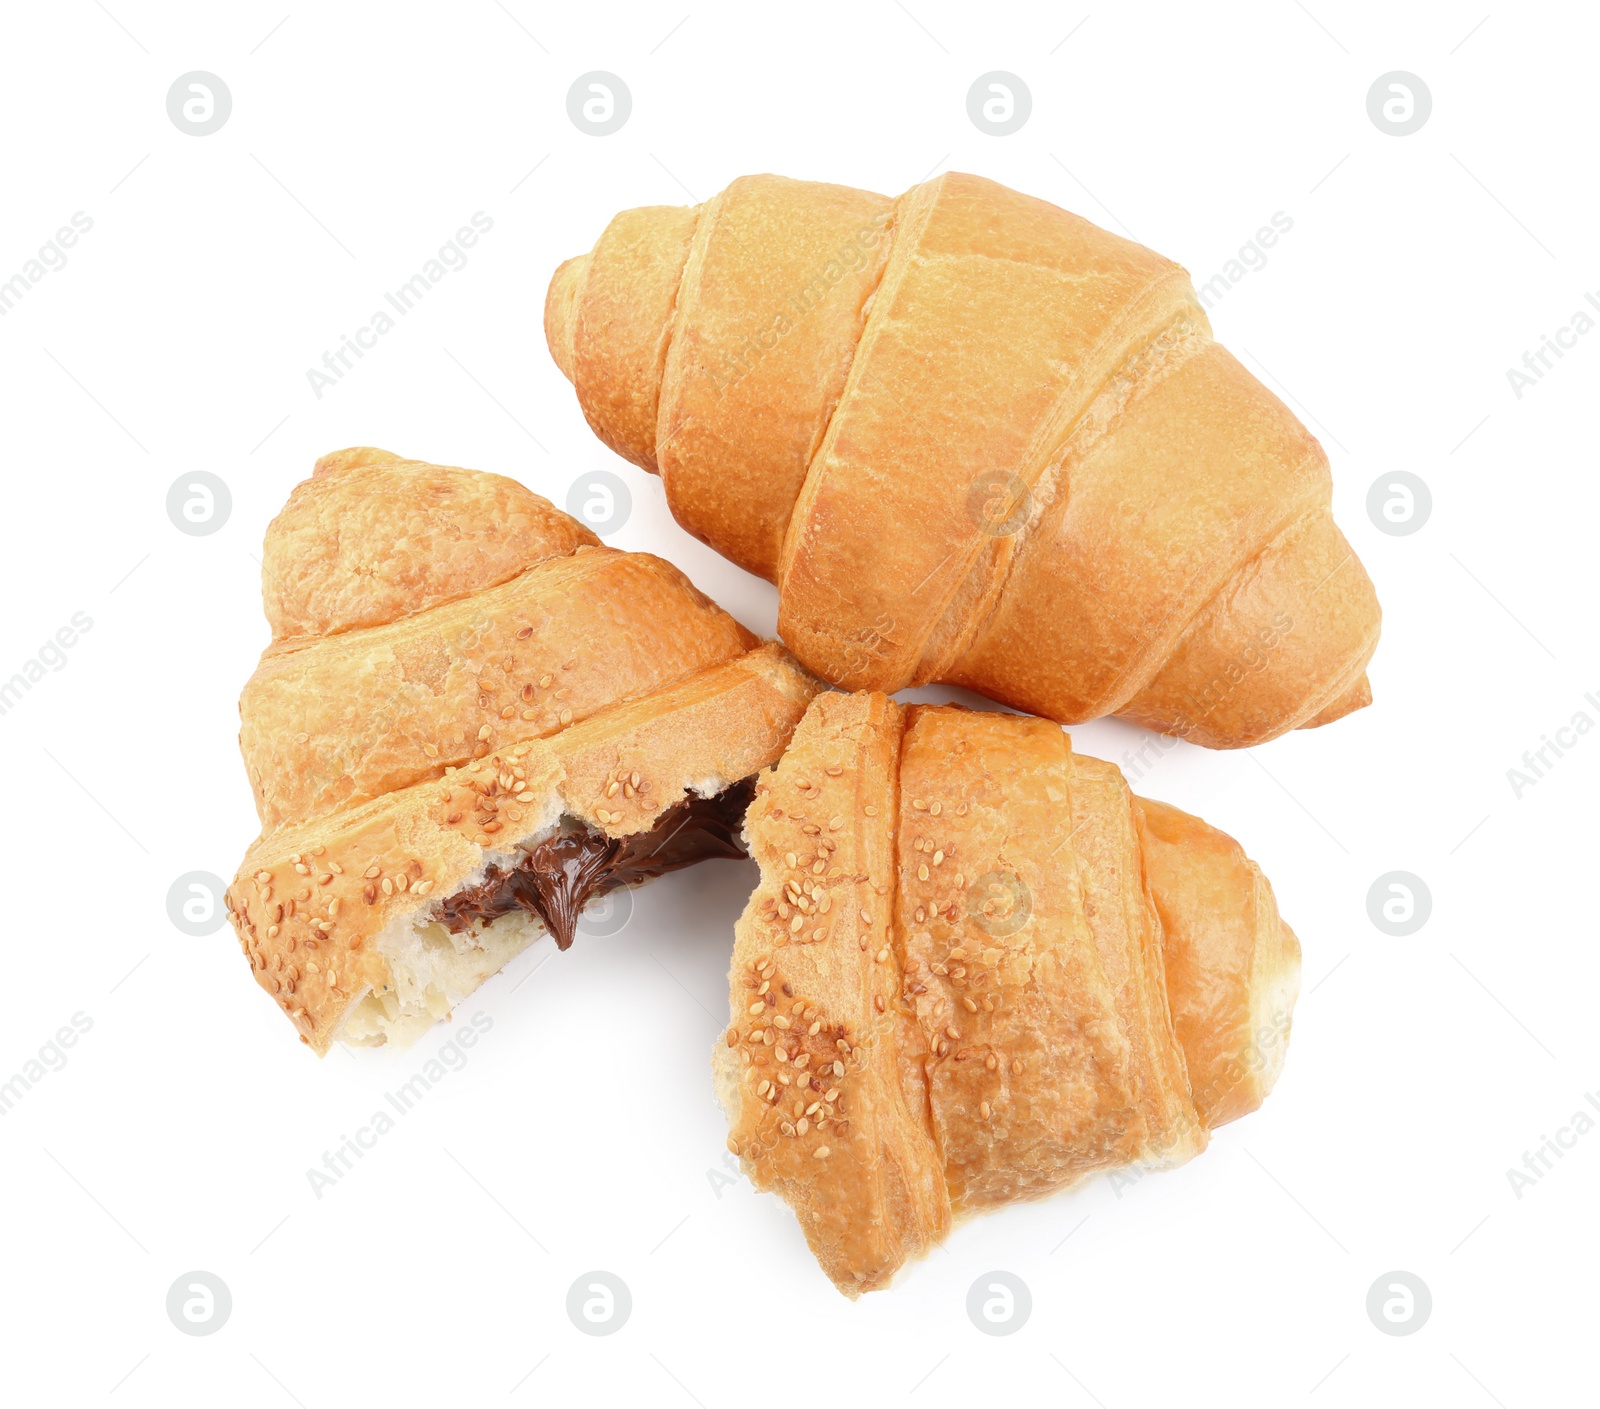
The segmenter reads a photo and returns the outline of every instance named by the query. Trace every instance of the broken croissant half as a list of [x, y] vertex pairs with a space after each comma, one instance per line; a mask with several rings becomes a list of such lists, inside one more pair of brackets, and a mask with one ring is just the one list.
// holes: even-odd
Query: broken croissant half
[[761, 643], [661, 558], [605, 548], [587, 528], [513, 480], [358, 447], [324, 457], [266, 531], [262, 591], [273, 638], [242, 694], [240, 743], [263, 828], [227, 892], [227, 910], [255, 977], [320, 1055], [337, 1039], [357, 1044], [408, 1043], [547, 930], [564, 949], [588, 899], [710, 856], [742, 856], [741, 822], [753, 775], [777, 759], [818, 686], [779, 646]]
[[650, 206], [617, 214], [589, 253], [564, 262], [551, 279], [544, 312], [547, 343], [596, 434], [616, 452], [661, 477], [672, 514], [692, 534], [780, 589], [779, 635], [805, 666], [842, 689], [890, 690], [943, 680], [1068, 724], [1112, 713], [1209, 747], [1241, 747], [1332, 720], [1371, 702], [1366, 667], [1379, 638], [1380, 610], [1370, 580], [1331, 516], [1328, 457], [1290, 410], [1212, 337], [1207, 315], [1182, 267], [1048, 203], [972, 175], [945, 173], [897, 197], [768, 175], [744, 177], [696, 208]]
[[1282, 1069], [1299, 981], [1300, 951], [1265, 878], [1231, 838], [1179, 810], [1135, 797], [1114, 765], [1075, 753], [1060, 726], [1033, 717], [897, 704], [879, 693], [824, 694], [814, 699], [781, 763], [757, 781], [744, 829], [762, 878], [738, 924], [730, 975], [731, 1023], [713, 1055], [718, 1091], [731, 1120], [729, 1145], [754, 1183], [789, 1202], [822, 1269], [848, 1296], [887, 1286], [900, 1266], [943, 1239], [953, 1219], [1064, 1189], [1102, 1170], [1179, 1165], [1205, 1148], [1209, 1130], [1258, 1108]]

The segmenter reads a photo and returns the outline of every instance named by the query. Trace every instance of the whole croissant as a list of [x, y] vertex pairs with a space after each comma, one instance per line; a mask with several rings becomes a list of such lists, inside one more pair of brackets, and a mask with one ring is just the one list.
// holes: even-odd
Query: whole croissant
[[1065, 1188], [1101, 1170], [1179, 1164], [1205, 1148], [1208, 1129], [1254, 1110], [1273, 1087], [1284, 1058], [1299, 980], [1299, 942], [1279, 916], [1270, 885], [1231, 838], [1179, 810], [1133, 797], [1115, 766], [1074, 753], [1062, 729], [1038, 718], [896, 704], [879, 693], [816, 696], [776, 769], [758, 779], [745, 836], [762, 878], [737, 926], [730, 978], [731, 1022], [712, 1062], [731, 1125], [729, 1145], [757, 1186], [777, 1191], [794, 1209], [822, 1269], [849, 1296], [886, 1286], [900, 1266], [943, 1238], [954, 1218]]
[[621, 455], [662, 477], [673, 514], [689, 532], [780, 588], [779, 634], [805, 666], [842, 688], [891, 690], [932, 681], [956, 683], [1065, 723], [1112, 714], [1213, 747], [1239, 747], [1333, 720], [1371, 701], [1365, 668], [1378, 640], [1380, 612], [1369, 578], [1331, 518], [1329, 465], [1319, 444], [1286, 407], [1217, 343], [1184, 269], [1061, 209], [975, 176], [947, 173], [894, 199], [859, 190], [769, 176], [744, 177], [698, 208], [648, 207], [619, 213], [589, 254], [563, 263], [551, 281], [544, 315], [547, 341], [597, 435]]
[[817, 685], [779, 646], [761, 643], [660, 558], [603, 547], [584, 526], [510, 479], [359, 448], [324, 457], [266, 531], [262, 587], [273, 639], [242, 694], [240, 742], [263, 827], [226, 894], [227, 909], [254, 975], [319, 1054], [337, 1039], [357, 1044], [408, 1043], [547, 930], [564, 949], [587, 899], [708, 856], [743, 856], [738, 836], [751, 776], [777, 759]]

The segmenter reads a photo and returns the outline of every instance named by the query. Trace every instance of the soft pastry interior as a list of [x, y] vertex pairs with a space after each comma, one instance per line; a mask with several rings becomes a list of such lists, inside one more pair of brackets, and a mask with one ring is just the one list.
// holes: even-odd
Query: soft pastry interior
[[510, 853], [486, 852], [482, 873], [419, 913], [399, 916], [374, 941], [389, 969], [388, 982], [364, 994], [348, 1011], [335, 1037], [351, 1045], [407, 1045], [547, 932], [562, 951], [572, 944], [583, 911], [593, 899], [704, 860], [744, 858], [741, 829], [755, 779], [745, 779], [705, 798], [693, 793], [668, 808], [646, 831], [614, 838], [569, 815], [526, 840]]
[[780, 646], [761, 642], [661, 558], [604, 547], [584, 526], [510, 479], [358, 448], [325, 457], [266, 531], [262, 594], [274, 636], [240, 698], [240, 743], [262, 826], [226, 896], [229, 914], [256, 979], [319, 1054], [336, 1038], [360, 1044], [409, 1042], [547, 930], [564, 948], [589, 899], [707, 857], [737, 855], [747, 779], [776, 760], [817, 685]]

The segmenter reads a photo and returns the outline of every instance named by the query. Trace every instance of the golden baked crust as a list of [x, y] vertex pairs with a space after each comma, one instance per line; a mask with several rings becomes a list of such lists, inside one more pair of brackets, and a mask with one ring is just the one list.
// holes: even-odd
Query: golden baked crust
[[[777, 767], [759, 781], [745, 831], [762, 879], [738, 924], [730, 978], [731, 1023], [714, 1055], [719, 1090], [731, 1116], [730, 1145], [755, 1183], [786, 1198], [825, 1272], [850, 1296], [887, 1285], [898, 1268], [942, 1238], [954, 1217], [1060, 1190], [1094, 1173], [1128, 1165], [1173, 1166], [1205, 1148], [1208, 1127], [1259, 1105], [1278, 1074], [1298, 969], [1298, 946], [1237, 843], [1190, 817], [1146, 819], [1114, 766], [1076, 755], [1058, 725], [1015, 715], [894, 704], [880, 693], [818, 695]], [[1221, 1089], [1263, 1004], [1279, 1009], [1277, 1058]], [[1205, 1081], [1202, 1107], [1191, 1092], [1190, 1051]]]
[[1182, 268], [1051, 205], [974, 176], [948, 172], [892, 201], [868, 192], [771, 176], [743, 177], [700, 208], [642, 208], [618, 215], [591, 253], [559, 269], [546, 302], [546, 337], [591, 422], [619, 452], [662, 475], [672, 511], [690, 532], [780, 587], [780, 634], [806, 666], [843, 688], [885, 689], [947, 679], [1066, 723], [1114, 712], [1210, 746], [1237, 747], [1336, 718], [1371, 698], [1364, 671], [1377, 642], [1380, 613], [1369, 579], [1333, 522], [1327, 456], [1290, 411], [1219, 345]]
[[[423, 1024], [497, 970], [533, 932], [502, 922], [493, 944], [428, 930], [441, 902], [570, 818], [614, 837], [643, 832], [690, 791], [706, 797], [774, 762], [817, 685], [778, 645], [760, 643], [661, 559], [599, 547], [585, 528], [512, 481], [360, 449], [325, 458], [267, 532], [265, 594], [279, 622], [314, 623], [319, 630], [270, 645], [241, 699], [241, 746], [264, 826], [227, 894], [230, 916], [256, 977], [320, 1054], [359, 1010], [363, 1041], [381, 1037], [400, 1007]], [[402, 952], [427, 954], [437, 949], [438, 991], [399, 993], [428, 987]], [[504, 541], [483, 527], [497, 513], [509, 517]]]

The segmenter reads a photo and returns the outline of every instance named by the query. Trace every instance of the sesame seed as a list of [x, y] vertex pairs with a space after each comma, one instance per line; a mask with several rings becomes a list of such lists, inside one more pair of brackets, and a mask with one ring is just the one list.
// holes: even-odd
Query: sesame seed
[[919, 866], [917, 874], [920, 881], [928, 881], [930, 874], [928, 866], [924, 863]]
[[927, 810], [927, 803], [921, 799], [913, 799], [912, 805], [915, 810], [923, 811]]
[[979, 1111], [981, 1118], [986, 1120], [990, 1118], [991, 1112], [991, 1107], [987, 1101], [980, 1102]]
[[970, 997], [964, 997], [962, 1001], [968, 1012], [975, 1013], [978, 1011], [978, 1004]]
[[842, 816], [836, 816], [829, 821], [828, 826], [829, 831], [837, 831], [841, 829], [844, 820]]
[[874, 817], [878, 815], [878, 809], [872, 805], [868, 805], [863, 809], [865, 816]]
[[882, 995], [875, 995], [874, 1000], [875, 1009], [880, 1013], [885, 1012], [885, 1003]]
[[933, 865], [937, 867], [942, 864], [945, 854], [942, 849], [935, 851], [933, 859]]
[[569, 708], [563, 708], [560, 712], [558, 717], [560, 724], [565, 726], [571, 723], [573, 716], [573, 711]]
[[1011, 1064], [1013, 1074], [1021, 1074], [1023, 1069], [1023, 1065], [1020, 1059], [1014, 1059]]
[[748, 1005], [747, 1012], [751, 1015], [759, 1014], [763, 1011], [765, 1004], [758, 1001]]
[[803, 1117], [797, 1121], [796, 1129], [798, 1134], [802, 1136], [806, 1134], [810, 1127], [808, 1120]]
[[819, 1145], [814, 1151], [814, 1157], [820, 1159], [826, 1159], [830, 1154], [830, 1150], [828, 1146], [824, 1145]]

